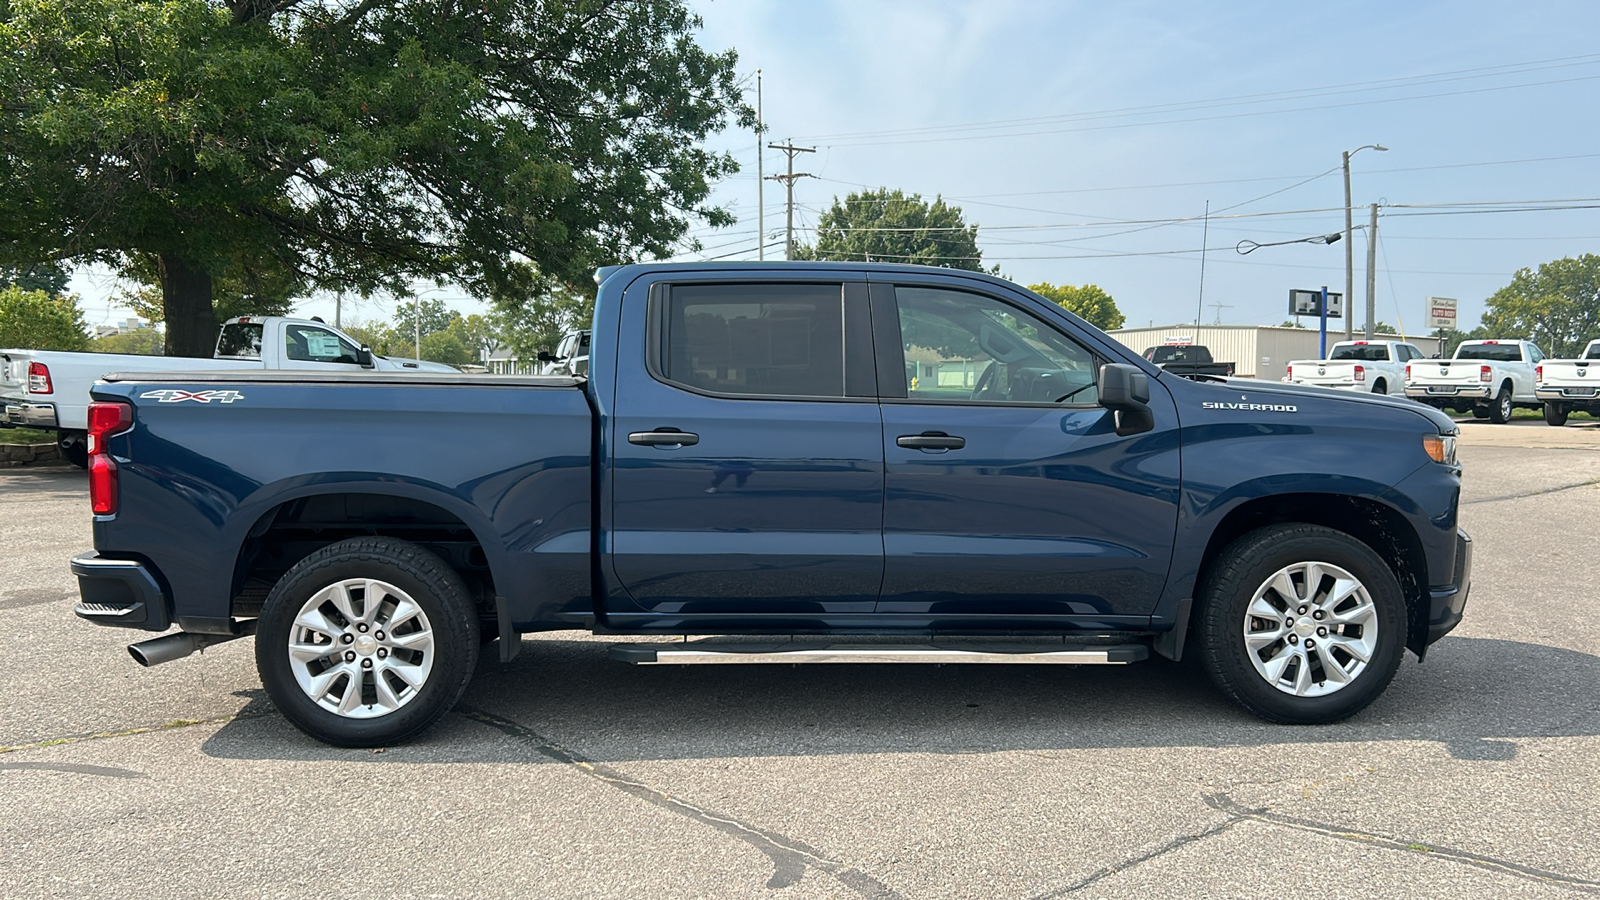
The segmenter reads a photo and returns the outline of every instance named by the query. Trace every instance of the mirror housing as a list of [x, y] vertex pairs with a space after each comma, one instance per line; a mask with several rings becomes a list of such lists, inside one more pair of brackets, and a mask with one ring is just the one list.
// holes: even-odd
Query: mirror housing
[[364, 368], [374, 368], [375, 364], [373, 359], [373, 355], [369, 346], [362, 344], [358, 350], [356, 356], [356, 360], [357, 364]]
[[1108, 363], [1101, 367], [1098, 384], [1099, 405], [1114, 412], [1115, 429], [1118, 436], [1127, 436], [1153, 430], [1154, 416], [1149, 406], [1150, 392], [1148, 376], [1136, 366], [1120, 363]]
[[536, 360], [543, 363], [558, 362], [560, 358], [545, 350], [539, 350], [536, 355]]

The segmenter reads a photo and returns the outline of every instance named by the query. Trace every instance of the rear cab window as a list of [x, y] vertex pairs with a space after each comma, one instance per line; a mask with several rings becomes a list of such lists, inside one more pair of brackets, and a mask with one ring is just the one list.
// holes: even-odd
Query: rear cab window
[[222, 326], [215, 353], [217, 358], [260, 359], [263, 333], [263, 324], [258, 322], [232, 322]]

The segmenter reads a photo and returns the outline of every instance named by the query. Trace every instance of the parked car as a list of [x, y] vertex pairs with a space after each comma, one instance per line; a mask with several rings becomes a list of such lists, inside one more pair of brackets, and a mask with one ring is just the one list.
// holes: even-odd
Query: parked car
[[1475, 340], [1462, 342], [1451, 359], [1413, 361], [1406, 366], [1406, 396], [1440, 409], [1471, 413], [1478, 418], [1487, 418], [1496, 424], [1510, 421], [1514, 408], [1539, 408], [1542, 404], [1535, 394], [1535, 367], [1544, 356], [1533, 342], [1518, 340]]
[[1421, 349], [1408, 342], [1388, 340], [1336, 342], [1325, 360], [1298, 360], [1290, 363], [1284, 380], [1294, 383], [1345, 390], [1398, 395], [1404, 395], [1406, 364], [1424, 357]]
[[[368, 371], [458, 371], [444, 364], [378, 356], [338, 330], [318, 320], [277, 317], [239, 317], [228, 320], [221, 329], [212, 359], [17, 349], [0, 350], [0, 426], [25, 427], [56, 432], [65, 458], [82, 467], [87, 465], [87, 409], [91, 384], [107, 374], [147, 371], [214, 371], [243, 369], [294, 370], [361, 373]], [[189, 397], [197, 402], [232, 403], [227, 397]]]
[[1600, 339], [1589, 343], [1580, 358], [1572, 360], [1543, 360], [1535, 369], [1535, 395], [1543, 404], [1545, 422], [1553, 426], [1565, 425], [1571, 412], [1578, 411], [1600, 416], [1600, 373]]
[[552, 375], [582, 375], [587, 374], [590, 347], [590, 330], [577, 330], [565, 333], [558, 342], [554, 353], [541, 351], [536, 358], [543, 364], [539, 374]]
[[[95, 551], [74, 560], [84, 620], [168, 634], [129, 647], [143, 664], [164, 663], [214, 643], [254, 634], [257, 667], [273, 707], [304, 732], [335, 745], [380, 746], [410, 739], [443, 716], [465, 689], [486, 636], [510, 659], [523, 633], [576, 628], [612, 634], [738, 636], [731, 640], [607, 645], [615, 659], [635, 664], [904, 662], [1121, 664], [1194, 652], [1221, 691], [1255, 714], [1284, 723], [1332, 722], [1362, 709], [1385, 689], [1407, 647], [1419, 656], [1460, 621], [1471, 578], [1471, 541], [1458, 527], [1457, 426], [1441, 412], [1404, 400], [1270, 383], [1189, 381], [1157, 368], [1055, 304], [997, 276], [930, 267], [839, 263], [634, 264], [600, 271], [588, 378], [381, 373], [363, 378], [317, 372], [125, 374], [96, 385], [90, 414]], [[978, 373], [971, 388], [906, 372], [906, 357]], [[181, 401], [225, 392], [228, 404]]]
[[1144, 358], [1164, 370], [1183, 377], [1209, 376], [1216, 377], [1231, 377], [1235, 371], [1235, 363], [1214, 361], [1208, 348], [1203, 345], [1188, 343], [1166, 343], [1148, 348], [1143, 354]]

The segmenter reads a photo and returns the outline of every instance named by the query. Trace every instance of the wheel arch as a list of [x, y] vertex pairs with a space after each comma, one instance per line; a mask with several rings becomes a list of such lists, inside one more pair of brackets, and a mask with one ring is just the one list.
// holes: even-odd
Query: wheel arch
[[486, 516], [443, 491], [412, 484], [364, 482], [334, 485], [305, 485], [283, 491], [239, 518], [251, 524], [231, 545], [237, 547], [230, 583], [229, 615], [240, 617], [256, 616], [268, 590], [290, 567], [322, 548], [354, 536], [389, 536], [419, 544], [440, 556], [466, 581], [484, 615], [491, 616], [496, 612], [495, 572], [504, 572], [504, 552]]
[[1408, 621], [1406, 646], [1420, 655], [1426, 645], [1429, 583], [1426, 555], [1421, 539], [1401, 512], [1378, 500], [1347, 495], [1320, 493], [1289, 493], [1260, 497], [1245, 502], [1226, 513], [1208, 538], [1195, 584], [1197, 593], [1222, 550], [1239, 537], [1263, 527], [1280, 524], [1303, 523], [1323, 526], [1349, 535], [1367, 545], [1387, 563], [1399, 583], [1406, 604]]

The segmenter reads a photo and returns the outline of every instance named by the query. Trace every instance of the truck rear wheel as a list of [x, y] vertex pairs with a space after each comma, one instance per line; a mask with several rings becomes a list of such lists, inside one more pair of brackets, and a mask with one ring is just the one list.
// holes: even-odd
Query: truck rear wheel
[[1379, 556], [1354, 537], [1321, 526], [1295, 524], [1264, 527], [1229, 544], [1209, 570], [1201, 586], [1197, 641], [1201, 664], [1218, 687], [1240, 705], [1264, 719], [1291, 724], [1328, 723], [1346, 718], [1366, 707], [1384, 690], [1398, 669], [1406, 639], [1407, 611], [1396, 577]]
[[1569, 410], [1565, 404], [1550, 402], [1546, 402], [1543, 407], [1544, 419], [1549, 426], [1564, 426], [1568, 420]]
[[1386, 381], [1380, 378], [1375, 383], [1372, 389], [1372, 392], [1378, 394], [1386, 394], [1388, 393]]
[[298, 729], [325, 743], [346, 747], [373, 747], [401, 743], [418, 735], [443, 717], [462, 695], [476, 666], [480, 626], [469, 594], [459, 575], [437, 556], [416, 544], [388, 537], [363, 537], [331, 544], [299, 562], [278, 581], [264, 603], [256, 637], [256, 660], [262, 682], [275, 707]]
[[1489, 407], [1488, 414], [1491, 422], [1497, 424], [1504, 424], [1510, 421], [1514, 407], [1511, 386], [1503, 385]]

